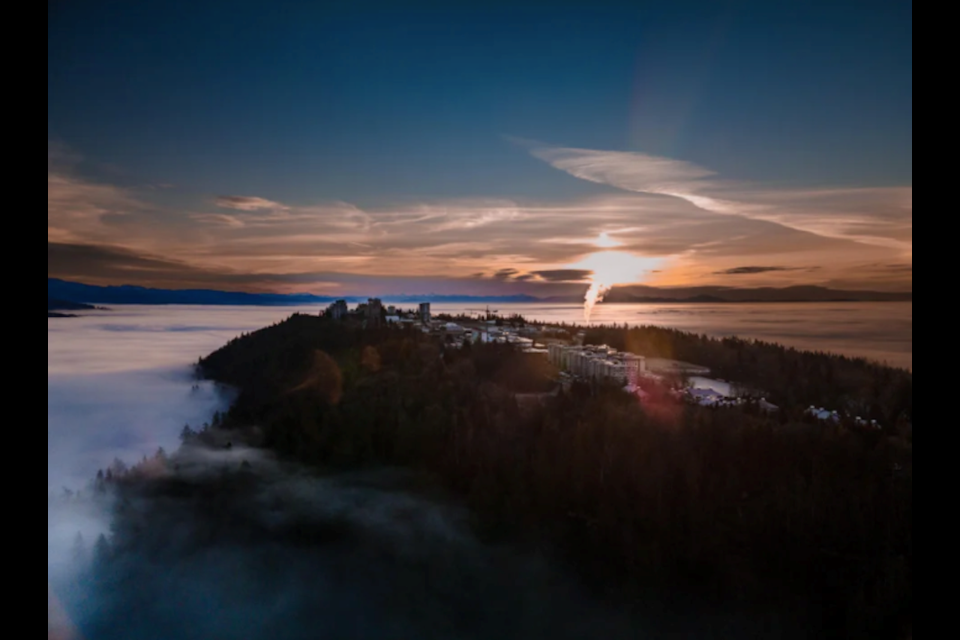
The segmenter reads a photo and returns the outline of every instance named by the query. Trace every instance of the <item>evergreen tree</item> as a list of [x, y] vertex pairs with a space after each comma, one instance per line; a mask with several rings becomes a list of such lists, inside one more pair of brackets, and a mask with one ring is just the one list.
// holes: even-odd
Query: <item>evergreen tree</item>
[[125, 474], [128, 470], [128, 466], [117, 456], [112, 463], [110, 468], [113, 472], [114, 477], [120, 477]]
[[74, 539], [72, 550], [72, 560], [80, 566], [87, 561], [87, 551], [84, 539], [81, 533], [78, 531]]
[[94, 546], [93, 555], [93, 561], [97, 566], [101, 566], [110, 560], [111, 552], [110, 544], [102, 532], [98, 537]]

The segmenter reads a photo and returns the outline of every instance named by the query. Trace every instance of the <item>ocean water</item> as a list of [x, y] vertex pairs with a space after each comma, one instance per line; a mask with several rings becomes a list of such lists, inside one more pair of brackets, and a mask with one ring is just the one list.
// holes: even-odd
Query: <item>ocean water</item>
[[[596, 306], [588, 324], [658, 325], [719, 337], [732, 336], [776, 342], [801, 349], [827, 351], [851, 356], [864, 357], [898, 367], [912, 369], [912, 303], [852, 303], [675, 304], [603, 304]], [[582, 306], [574, 304], [506, 304], [490, 306], [503, 314], [518, 313], [535, 320], [585, 324]], [[459, 312], [469, 305], [433, 304], [434, 312]]]

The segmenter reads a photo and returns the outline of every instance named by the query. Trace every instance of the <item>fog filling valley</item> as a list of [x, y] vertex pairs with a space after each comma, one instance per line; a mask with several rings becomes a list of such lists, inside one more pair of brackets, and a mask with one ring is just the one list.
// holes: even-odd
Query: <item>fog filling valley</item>
[[[546, 549], [520, 549], [482, 543], [471, 531], [469, 515], [453, 501], [424, 490], [422, 478], [392, 469], [326, 477], [275, 460], [269, 453], [231, 441], [231, 447], [178, 447], [182, 425], [198, 427], [230, 404], [231, 391], [193, 380], [191, 363], [239, 334], [282, 320], [296, 309], [121, 308], [77, 318], [48, 321], [48, 577], [52, 598], [86, 640], [122, 638], [571, 638], [663, 636], [667, 624], [673, 637], [788, 637], [788, 621], [771, 613], [763, 618], [713, 615], [701, 609], [683, 621], [657, 611], [666, 603], [613, 604], [584, 589]], [[145, 459], [145, 479], [123, 489], [96, 491], [94, 476], [118, 459], [130, 467]], [[160, 447], [170, 456], [165, 467], [148, 463]], [[668, 606], [669, 611], [683, 613], [687, 605]]]

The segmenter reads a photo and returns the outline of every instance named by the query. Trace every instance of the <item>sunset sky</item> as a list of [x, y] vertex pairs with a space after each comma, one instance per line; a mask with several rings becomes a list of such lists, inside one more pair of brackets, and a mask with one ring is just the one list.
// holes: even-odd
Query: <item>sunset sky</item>
[[802, 284], [881, 290], [912, 290], [912, 7], [906, 2], [595, 2], [572, 12], [555, 3], [390, 3], [107, 1], [50, 2], [48, 25], [48, 275], [91, 283], [330, 294], [562, 294], [583, 291], [588, 284], [771, 286]]

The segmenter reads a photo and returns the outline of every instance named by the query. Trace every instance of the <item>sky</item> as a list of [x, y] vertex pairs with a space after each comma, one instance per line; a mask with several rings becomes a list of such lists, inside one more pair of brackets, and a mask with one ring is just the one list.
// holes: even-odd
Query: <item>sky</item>
[[48, 275], [90, 283], [328, 294], [567, 294], [619, 284], [757, 286], [812, 284], [849, 289], [912, 291], [912, 4], [882, 1], [733, 2], [525, 3], [222, 2], [54, 0], [48, 4]]

